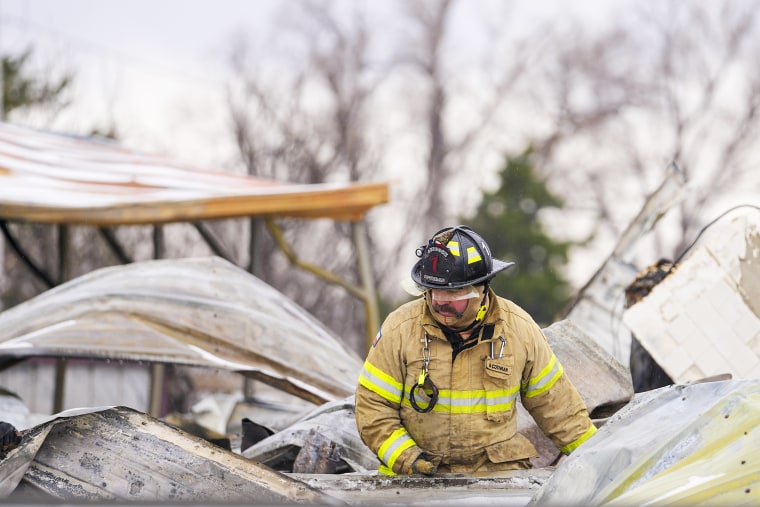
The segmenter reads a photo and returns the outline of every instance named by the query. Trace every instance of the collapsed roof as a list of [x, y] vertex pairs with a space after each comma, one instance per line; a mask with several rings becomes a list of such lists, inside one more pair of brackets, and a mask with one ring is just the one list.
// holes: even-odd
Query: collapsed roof
[[115, 407], [63, 413], [25, 433], [22, 445], [9, 454], [0, 468], [0, 498], [49, 499], [88, 501], [138, 501], [228, 502], [339, 504], [337, 500], [298, 481], [230, 452], [225, 452], [212, 444], [144, 414], [125, 407]]
[[263, 381], [316, 404], [347, 397], [353, 393], [362, 361], [322, 324], [278, 291], [249, 273], [220, 258], [209, 258], [146, 261], [96, 270], [48, 291], [0, 314], [0, 355], [3, 359], [37, 357], [79, 357], [199, 366], [232, 371]]
[[[280, 232], [270, 219], [280, 217], [343, 220], [354, 222], [352, 231], [359, 275], [359, 283], [347, 283], [331, 273], [316, 266], [298, 264], [333, 283], [342, 283], [352, 295], [363, 301], [366, 314], [368, 340], [372, 338], [378, 325], [378, 310], [365, 229], [361, 222], [371, 208], [389, 201], [389, 184], [385, 182], [334, 182], [315, 184], [297, 184], [200, 168], [163, 157], [135, 152], [109, 140], [68, 135], [27, 128], [0, 122], [0, 230], [20, 261], [27, 266], [32, 274], [50, 288], [65, 280], [65, 267], [76, 255], [60, 239], [69, 224], [95, 225], [106, 239], [106, 243], [123, 263], [131, 262], [109, 226], [154, 225], [181, 222], [193, 223], [214, 254], [229, 260], [233, 258], [205, 226], [203, 221], [227, 218], [263, 217], [275, 237]], [[6, 223], [13, 221], [57, 224], [61, 227], [58, 245], [45, 245], [47, 256], [58, 255], [59, 274], [54, 278], [25, 250]], [[154, 256], [162, 257], [161, 235], [154, 235]], [[331, 399], [331, 387], [322, 393], [309, 395], [315, 400]], [[306, 395], [306, 391], [289, 382], [294, 392]], [[286, 251], [279, 238], [274, 239]]]
[[102, 225], [136, 225], [256, 216], [278, 216], [348, 220], [361, 220], [371, 207], [388, 202], [388, 183], [360, 183], [340, 182], [316, 184], [293, 184], [255, 177], [201, 169], [166, 158], [133, 152], [113, 142], [41, 131], [0, 122], [0, 218], [33, 222]]
[[[362, 361], [307, 313], [255, 276], [221, 259], [209, 258], [146, 261], [96, 270], [42, 294], [0, 314], [0, 357], [20, 359], [40, 356], [97, 358], [116, 362], [120, 360], [184, 364], [239, 372], [321, 405], [301, 419], [250, 447], [242, 455], [287, 474], [292, 469], [294, 460], [313, 435], [321, 442], [331, 442], [348, 469], [373, 474], [377, 467], [377, 458], [361, 443], [353, 418], [353, 395]], [[567, 374], [576, 383], [592, 414], [625, 404], [633, 393], [624, 369], [570, 322], [559, 322], [544, 330]], [[540, 467], [555, 461], [559, 452], [547, 438], [542, 439], [531, 418], [521, 413], [518, 426], [534, 440], [541, 455], [536, 465]], [[67, 470], [81, 466], [75, 452]], [[48, 470], [48, 476], [69, 480], [56, 471]], [[57, 448], [55, 432], [48, 443]], [[128, 467], [116, 460], [108, 466]], [[75, 493], [48, 491], [52, 495]], [[46, 491], [51, 485], [36, 485]], [[26, 482], [39, 481], [27, 476]], [[40, 431], [38, 426], [27, 431]], [[249, 416], [256, 419], [255, 410]]]
[[[346, 419], [351, 407], [344, 397], [352, 393], [361, 361], [317, 328], [287, 302], [251, 295], [269, 292], [237, 268], [219, 259], [189, 259], [170, 265], [157, 260], [140, 266], [140, 275], [113, 267], [84, 276], [0, 315], [0, 355], [17, 358], [39, 355], [118, 358], [224, 368], [260, 379], [320, 404], [333, 400], [341, 418]], [[753, 422], [757, 417], [757, 381], [733, 381], [689, 386], [680, 385], [637, 396], [631, 404], [604, 422], [598, 434], [563, 462], [533, 499], [541, 504], [604, 503], [642, 504], [667, 500], [690, 503], [706, 499], [727, 505], [757, 500], [757, 473], [750, 456], [758, 444]], [[152, 500], [181, 498], [235, 500], [241, 490], [249, 498], [320, 502], [328, 499], [304, 484], [325, 484], [314, 477], [299, 482], [239, 456], [231, 456], [145, 415], [122, 407], [55, 419], [28, 431], [24, 445], [10, 454], [0, 470], [0, 493], [6, 494], [21, 480], [59, 498], [140, 498]], [[231, 211], [251, 211], [241, 204], [255, 192], [221, 205], [229, 195], [218, 189], [204, 195], [204, 173], [175, 188], [150, 177], [161, 174], [161, 163], [152, 157], [153, 169], [141, 179], [78, 180], [78, 170], [64, 167], [65, 180], [49, 179], [44, 170], [53, 161], [25, 159], [18, 145], [4, 152], [0, 143], [0, 217], [56, 222], [63, 213], [71, 223], [139, 223], [220, 217]], [[134, 450], [160, 448], [172, 454], [181, 449], [181, 461], [196, 464], [199, 472], [179, 480], [179, 497], [149, 487], [165, 479], [171, 484], [173, 469], [149, 484], [157, 470], [137, 459], [124, 469], [118, 452], [110, 454], [110, 460], [98, 460], [87, 439], [89, 428], [113, 433], [113, 437], [140, 436], [113, 442], [115, 451], [139, 443]], [[605, 401], [606, 380], [585, 363], [563, 356], [562, 343], [594, 361], [598, 358], [565, 338], [578, 331], [566, 322], [545, 330], [557, 353], [590, 407], [617, 410], [629, 391], [626, 384]], [[37, 202], [33, 193], [10, 192], [23, 181], [53, 194], [62, 189], [82, 191], [84, 208], [69, 200]], [[284, 432], [265, 451], [276, 455], [277, 445], [298, 446], [314, 428], [299, 420], [300, 439]], [[286, 325], [293, 323], [294, 342], [257, 340], [274, 336], [269, 325]], [[218, 478], [231, 472], [239, 491], [220, 489]], [[68, 156], [78, 156], [75, 138], [57, 139]], [[421, 479], [411, 487], [452, 484], [453, 478]], [[322, 408], [310, 420], [324, 431], [330, 430]], [[409, 486], [408, 478], [382, 479], [383, 484], [400, 489]], [[362, 489], [359, 498], [368, 500], [366, 476], [355, 481]], [[292, 212], [310, 216], [302, 202]], [[88, 218], [94, 209], [103, 211], [103, 219]], [[131, 194], [130, 204], [119, 203], [121, 194]], [[280, 213], [272, 207], [262, 206], [261, 213]], [[302, 353], [280, 362], [279, 354]], [[119, 174], [119, 165], [111, 160], [107, 165]], [[0, 134], [16, 128], [0, 124]], [[98, 158], [89, 145], [87, 159]], [[21, 136], [26, 144], [38, 134]], [[342, 217], [357, 216], [349, 208]], [[131, 473], [138, 481], [123, 481]], [[140, 167], [139, 156], [129, 163]], [[272, 195], [264, 191], [263, 205]], [[294, 368], [296, 361], [310, 368]], [[298, 334], [299, 326], [312, 333]], [[146, 491], [145, 497], [127, 496]], [[103, 153], [114, 156], [110, 146]], [[311, 364], [321, 369], [310, 373]]]

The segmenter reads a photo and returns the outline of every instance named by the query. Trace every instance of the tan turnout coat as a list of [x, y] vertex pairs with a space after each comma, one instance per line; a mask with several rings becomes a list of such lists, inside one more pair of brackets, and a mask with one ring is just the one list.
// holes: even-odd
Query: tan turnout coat
[[[530, 316], [517, 305], [489, 290], [490, 304], [482, 327], [453, 358], [453, 348], [433, 318], [423, 298], [405, 304], [387, 317], [365, 361], [355, 396], [356, 421], [362, 441], [379, 456], [387, 473], [408, 474], [412, 463], [423, 451], [440, 465], [438, 470], [465, 473], [525, 468], [537, 453], [528, 439], [517, 432], [517, 411], [515, 405], [518, 396], [538, 425], [562, 452], [568, 454], [596, 431], [585, 405], [577, 391], [567, 377], [540, 329]], [[426, 335], [429, 354], [428, 376], [439, 390], [439, 400], [428, 413], [417, 412], [410, 403], [410, 389], [417, 384], [423, 363], [423, 351]], [[414, 397], [421, 409], [427, 407], [425, 394], [417, 390]]]

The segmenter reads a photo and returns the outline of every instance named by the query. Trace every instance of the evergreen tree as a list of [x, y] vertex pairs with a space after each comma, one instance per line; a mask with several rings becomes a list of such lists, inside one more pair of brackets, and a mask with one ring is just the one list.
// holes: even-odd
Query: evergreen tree
[[531, 161], [531, 148], [516, 157], [508, 157], [500, 174], [501, 184], [497, 190], [491, 193], [486, 192], [475, 216], [464, 222], [485, 238], [491, 248], [493, 257], [517, 263], [511, 268], [494, 278], [491, 285], [496, 293], [513, 301], [529, 312], [542, 327], [551, 324], [569, 300], [570, 292], [569, 284], [563, 277], [561, 269], [567, 262], [570, 243], [554, 240], [547, 235], [538, 216], [543, 208], [562, 208], [563, 201], [549, 191], [545, 182], [537, 176]]
[[72, 81], [72, 74], [67, 74], [57, 80], [48, 81], [43, 78], [30, 76], [29, 67], [32, 50], [28, 49], [18, 56], [3, 56], [1, 60], [2, 68], [2, 109], [0, 116], [0, 120], [6, 120], [10, 112], [17, 109], [21, 109], [35, 106], [62, 107], [65, 103], [61, 104], [64, 93], [69, 87]]
[[[32, 67], [33, 50], [30, 48], [17, 55], [3, 55], [0, 59], [2, 70], [0, 89], [2, 93], [2, 101], [0, 109], [0, 120], [14, 122], [9, 119], [13, 113], [35, 110], [55, 112], [66, 106], [66, 95], [73, 81], [73, 74], [67, 72], [59, 78], [52, 78], [50, 69], [37, 73]], [[31, 275], [28, 268], [24, 263], [16, 261], [14, 252], [5, 245], [0, 245], [0, 279], [5, 279], [4, 290], [0, 295], [0, 309], [11, 307], [36, 295], [49, 288], [46, 283]], [[57, 226], [43, 223], [27, 223], [10, 221], [7, 225], [18, 243], [22, 244], [26, 252], [30, 253], [36, 264], [49, 273], [55, 273], [58, 266], [57, 258], [50, 253], [50, 245], [55, 245], [58, 237]], [[5, 238], [0, 236], [0, 243], [5, 242]]]

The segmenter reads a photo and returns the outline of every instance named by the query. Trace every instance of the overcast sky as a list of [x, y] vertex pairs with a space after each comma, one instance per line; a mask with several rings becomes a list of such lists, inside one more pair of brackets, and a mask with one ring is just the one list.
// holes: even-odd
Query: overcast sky
[[[44, 118], [35, 118], [35, 127], [44, 126], [63, 131], [87, 135], [93, 127], [104, 129], [115, 123], [121, 145], [143, 152], [166, 156], [209, 169], [229, 170], [239, 158], [228, 128], [225, 84], [229, 67], [228, 58], [235, 36], [242, 34], [257, 47], [266, 49], [275, 42], [270, 36], [287, 15], [282, 12], [295, 5], [295, 0], [0, 0], [0, 54], [16, 54], [32, 46], [41, 68], [55, 67], [75, 72], [73, 103], [58, 116], [54, 124], [44, 125]], [[631, 4], [635, 0], [516, 0], [512, 5], [510, 30], [533, 30], [537, 23], [550, 22], [554, 24], [579, 19], [593, 27], [604, 24], [616, 10]], [[508, 0], [464, 0], [455, 22], [461, 41], [456, 48], [472, 44], [478, 34], [466, 28], [467, 16], [478, 14], [489, 5], [503, 8]], [[366, 2], [378, 11], [370, 21], [380, 24], [387, 20], [382, 16], [392, 16], [394, 1]], [[355, 5], [353, 0], [339, 0], [345, 5]]]
[[[76, 74], [76, 101], [58, 119], [59, 127], [84, 133], [94, 126], [104, 128], [112, 119], [118, 126], [121, 141], [131, 147], [175, 156], [204, 165], [223, 164], [233, 149], [223, 134], [226, 117], [224, 90], [228, 54], [235, 34], [243, 34], [261, 44], [292, 0], [0, 0], [0, 53], [12, 54], [32, 45], [41, 60], [40, 64], [72, 69]], [[529, 1], [519, 0], [514, 5], [526, 22], [543, 17], [563, 19], [570, 13], [603, 23], [605, 9], [624, 0], [588, 0], [569, 2], [554, 0]], [[389, 2], [379, 2], [374, 5], [393, 5]]]
[[[52, 64], [73, 70], [76, 74], [74, 103], [60, 119], [68, 129], [86, 130], [94, 126], [105, 127], [110, 120], [114, 119], [123, 142], [140, 149], [165, 153], [206, 164], [223, 159], [225, 150], [216, 139], [224, 116], [223, 96], [226, 66], [225, 58], [234, 33], [239, 30], [262, 31], [276, 3], [268, 0], [244, 1], [196, 0], [191, 1], [163, 0], [96, 1], [92, 0], [0, 0], [0, 47], [3, 53], [17, 52], [32, 44], [43, 65]], [[192, 142], [197, 138], [215, 140], [198, 149], [206, 143]], [[196, 121], [199, 114], [206, 116], [206, 121]]]

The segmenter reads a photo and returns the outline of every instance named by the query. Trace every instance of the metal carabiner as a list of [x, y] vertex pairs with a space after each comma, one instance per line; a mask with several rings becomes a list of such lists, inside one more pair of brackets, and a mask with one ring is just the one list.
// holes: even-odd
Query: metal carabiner
[[[501, 335], [497, 338], [501, 341], [501, 345], [498, 357], [498, 359], [502, 359], [506, 341]], [[490, 358], [492, 359], [496, 359], [494, 351], [494, 342], [493, 340], [490, 344]]]
[[[438, 400], [439, 393], [438, 389], [429, 377], [428, 369], [430, 358], [429, 340], [426, 332], [423, 339], [424, 344], [422, 349], [423, 365], [418, 376], [417, 383], [410, 389], [409, 398], [411, 404], [414, 409], [419, 412], [424, 413], [431, 411], [436, 404]], [[420, 406], [415, 398], [415, 392], [421, 391], [429, 400], [424, 408]]]

